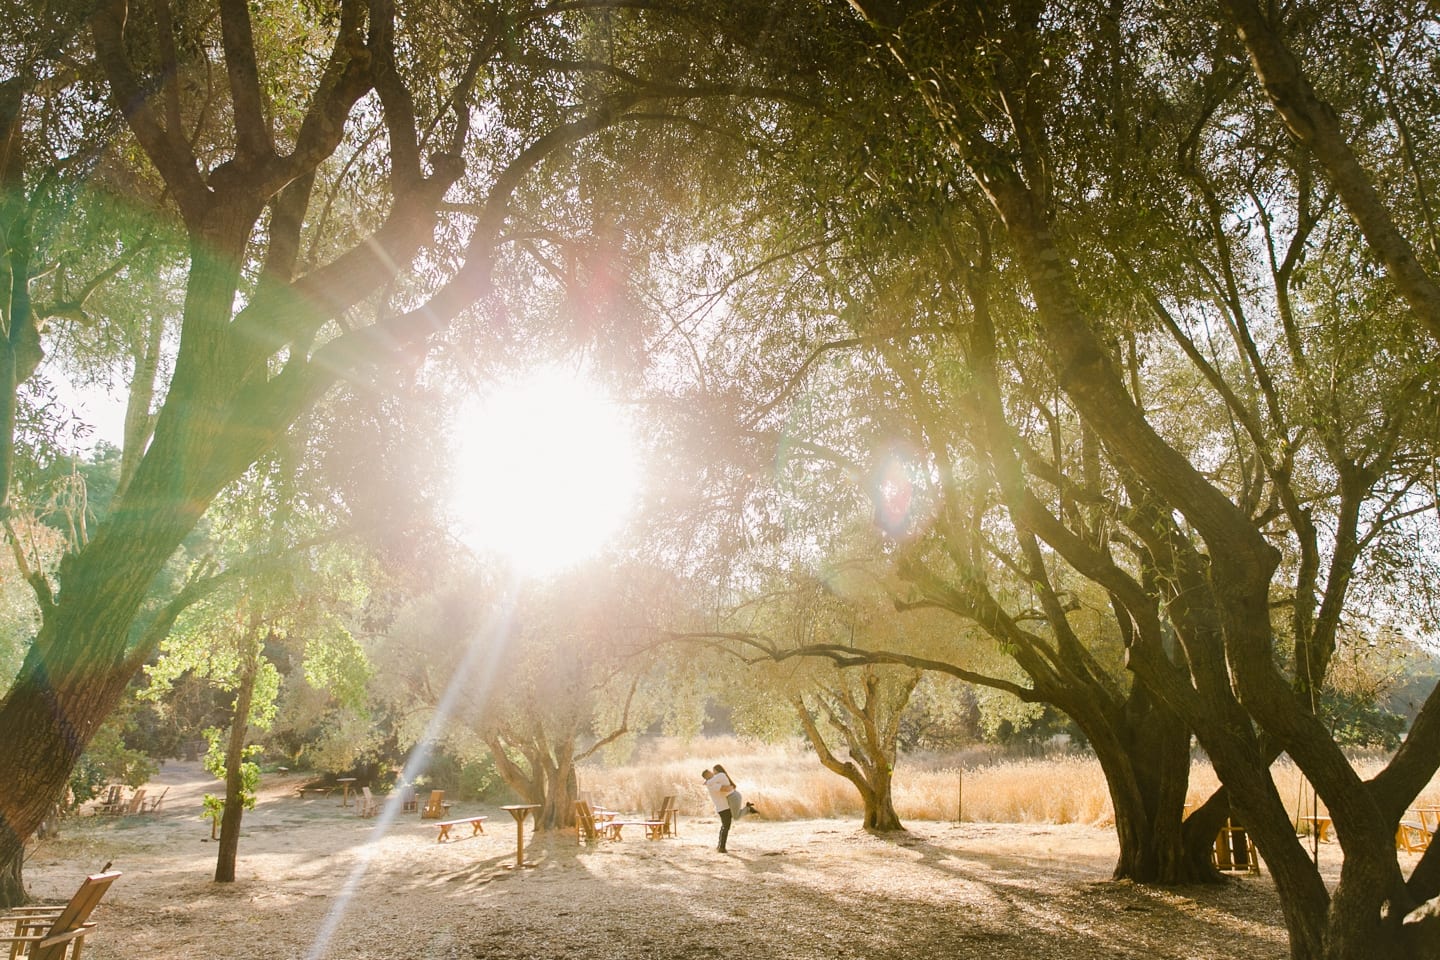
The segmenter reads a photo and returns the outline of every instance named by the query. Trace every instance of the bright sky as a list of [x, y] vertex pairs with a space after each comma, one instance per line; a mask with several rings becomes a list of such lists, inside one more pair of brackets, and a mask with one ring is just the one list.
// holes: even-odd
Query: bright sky
[[123, 391], [113, 392], [104, 387], [96, 385], [75, 387], [57, 364], [49, 364], [43, 372], [54, 386], [57, 398], [76, 413], [84, 421], [93, 427], [93, 432], [79, 444], [83, 450], [91, 450], [101, 439], [117, 447], [123, 446], [124, 428], [125, 398]]
[[523, 575], [544, 576], [594, 556], [618, 530], [637, 498], [640, 475], [633, 433], [624, 411], [587, 377], [569, 370], [542, 368], [517, 381], [503, 383], [462, 409], [451, 430], [456, 448], [449, 506], [460, 538], [479, 553], [500, 555]]

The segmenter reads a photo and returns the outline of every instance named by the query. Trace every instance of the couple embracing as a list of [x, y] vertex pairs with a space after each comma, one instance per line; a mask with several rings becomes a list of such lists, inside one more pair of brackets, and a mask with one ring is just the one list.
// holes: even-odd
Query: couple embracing
[[745, 803], [739, 791], [720, 763], [703, 771], [702, 777], [720, 819], [720, 827], [717, 852], [725, 853], [728, 834], [733, 821], [744, 815], [758, 812], [752, 803]]

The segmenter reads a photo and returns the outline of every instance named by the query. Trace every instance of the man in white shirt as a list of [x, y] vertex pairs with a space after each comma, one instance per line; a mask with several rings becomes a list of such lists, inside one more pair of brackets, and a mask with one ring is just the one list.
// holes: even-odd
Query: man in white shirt
[[720, 821], [720, 826], [717, 852], [725, 853], [727, 837], [731, 827], [733, 816], [726, 796], [734, 786], [724, 771], [718, 773], [708, 768], [701, 773], [704, 784], [710, 795]]

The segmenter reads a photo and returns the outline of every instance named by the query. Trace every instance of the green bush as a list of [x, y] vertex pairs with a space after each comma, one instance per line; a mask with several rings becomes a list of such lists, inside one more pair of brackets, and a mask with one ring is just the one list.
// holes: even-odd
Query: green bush
[[108, 782], [119, 782], [133, 788], [144, 786], [158, 771], [158, 763], [143, 752], [127, 746], [123, 737], [119, 717], [111, 717], [100, 729], [90, 743], [77, 768], [77, 772], [86, 767], [85, 781], [93, 786], [86, 799], [93, 797], [99, 786]]

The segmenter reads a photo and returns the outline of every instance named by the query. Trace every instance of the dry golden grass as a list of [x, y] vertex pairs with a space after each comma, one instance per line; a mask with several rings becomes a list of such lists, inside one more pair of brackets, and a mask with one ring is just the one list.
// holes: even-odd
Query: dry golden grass
[[[620, 766], [587, 765], [579, 771], [580, 793], [609, 808], [640, 811], [657, 808], [664, 795], [676, 793], [683, 813], [700, 815], [711, 809], [699, 777], [702, 770], [717, 761], [725, 765], [748, 800], [754, 801], [767, 818], [785, 820], [861, 817], [862, 809], [858, 793], [848, 781], [824, 769], [811, 751], [800, 742], [769, 745], [732, 738], [707, 738], [686, 743], [670, 739], [643, 741], [634, 761]], [[1033, 759], [1003, 759], [990, 752], [977, 750], [953, 755], [905, 756], [897, 764], [894, 788], [895, 808], [902, 821], [936, 821], [1072, 823], [1106, 827], [1114, 820], [1109, 796], [1099, 764], [1092, 756], [1064, 755]], [[1313, 792], [1287, 758], [1272, 768], [1277, 787], [1293, 818], [1312, 813]], [[1208, 761], [1198, 759], [1192, 768], [1189, 799], [1198, 803], [1206, 799], [1219, 783]], [[1358, 757], [1352, 762], [1363, 779], [1372, 776], [1384, 765], [1383, 757]], [[1416, 801], [1422, 805], [1440, 805], [1440, 780], [1437, 776]]]

